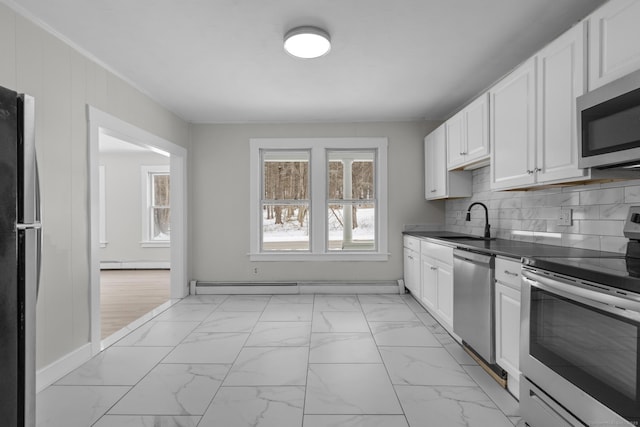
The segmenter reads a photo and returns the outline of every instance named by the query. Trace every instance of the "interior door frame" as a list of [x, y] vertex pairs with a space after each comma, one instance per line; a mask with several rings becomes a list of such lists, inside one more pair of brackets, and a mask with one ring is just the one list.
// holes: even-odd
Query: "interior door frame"
[[99, 353], [101, 349], [100, 290], [100, 249], [99, 228], [100, 214], [99, 191], [99, 140], [101, 131], [123, 140], [152, 150], [170, 154], [170, 177], [171, 181], [170, 196], [171, 200], [170, 291], [170, 299], [184, 298], [188, 293], [187, 259], [187, 149], [144, 130], [87, 104], [88, 129], [89, 197], [90, 225], [90, 317], [91, 325], [90, 332], [92, 355]]

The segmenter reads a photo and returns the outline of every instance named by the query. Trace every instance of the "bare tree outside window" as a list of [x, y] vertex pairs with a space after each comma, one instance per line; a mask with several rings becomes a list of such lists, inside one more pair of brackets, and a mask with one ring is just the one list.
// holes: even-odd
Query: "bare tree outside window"
[[151, 236], [152, 240], [170, 240], [170, 175], [166, 173], [150, 173], [151, 187], [151, 202], [150, 211], [151, 219], [150, 223], [151, 227]]
[[376, 211], [375, 178], [375, 152], [367, 150], [362, 152], [342, 151], [329, 151], [328, 178], [328, 220], [329, 239], [328, 246], [330, 250], [375, 250]]
[[262, 250], [309, 250], [309, 155], [307, 151], [297, 152], [267, 151], [263, 154], [263, 190], [262, 199], [263, 223]]

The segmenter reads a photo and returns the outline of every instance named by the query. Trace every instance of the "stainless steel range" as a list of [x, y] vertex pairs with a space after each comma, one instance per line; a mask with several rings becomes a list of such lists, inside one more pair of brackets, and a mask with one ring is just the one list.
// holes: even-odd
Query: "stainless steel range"
[[521, 371], [520, 405], [523, 418], [532, 427], [565, 426], [632, 426], [640, 424], [640, 274], [640, 206], [630, 208], [624, 235], [631, 239], [628, 245], [627, 256], [604, 253], [598, 258], [539, 258], [525, 259], [523, 270], [521, 333]]

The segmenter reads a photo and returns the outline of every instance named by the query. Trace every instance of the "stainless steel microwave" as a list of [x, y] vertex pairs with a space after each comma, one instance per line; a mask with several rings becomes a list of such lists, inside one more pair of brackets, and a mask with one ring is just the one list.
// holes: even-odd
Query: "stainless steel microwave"
[[592, 167], [597, 168], [628, 167], [640, 166], [640, 71], [637, 71], [585, 94], [577, 98], [577, 107], [579, 162], [579, 167], [584, 168]]

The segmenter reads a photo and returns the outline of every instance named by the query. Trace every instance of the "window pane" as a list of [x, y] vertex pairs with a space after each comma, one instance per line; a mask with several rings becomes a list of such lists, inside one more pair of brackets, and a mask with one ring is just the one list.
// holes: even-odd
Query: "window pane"
[[152, 208], [152, 240], [169, 240], [170, 236], [170, 208]]
[[376, 224], [376, 215], [375, 204], [370, 203], [350, 204], [330, 204], [328, 208], [328, 250], [333, 251], [348, 250], [361, 251], [376, 250], [375, 238]]
[[262, 251], [307, 251], [310, 249], [309, 240], [309, 203], [302, 203], [298, 205], [288, 205], [266, 204], [262, 208], [263, 213], [262, 230]]
[[375, 198], [374, 178], [375, 170], [375, 151], [368, 150], [359, 152], [345, 151], [328, 151], [329, 164], [328, 166], [329, 172], [328, 181], [328, 199], [339, 200], [371, 200]]
[[305, 151], [294, 152], [288, 151], [265, 151], [263, 154], [263, 200], [305, 200], [309, 198], [309, 152]]
[[155, 206], [170, 206], [170, 176], [167, 174], [153, 174], [153, 200], [152, 204]]

